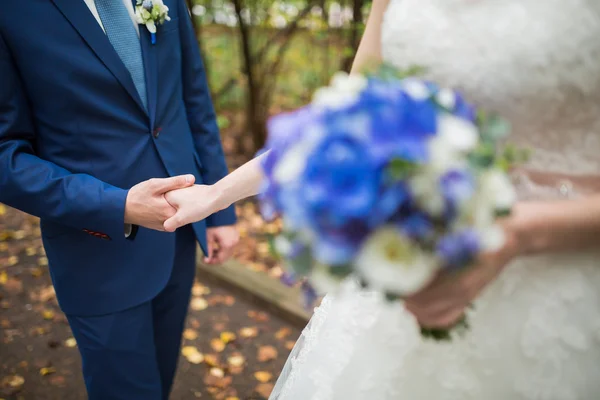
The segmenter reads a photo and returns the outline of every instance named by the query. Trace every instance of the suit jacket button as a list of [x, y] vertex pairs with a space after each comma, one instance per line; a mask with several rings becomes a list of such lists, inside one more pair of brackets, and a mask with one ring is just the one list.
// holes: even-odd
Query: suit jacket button
[[152, 133], [152, 136], [156, 139], [158, 138], [160, 134], [161, 129], [160, 127], [155, 129], [154, 129]]

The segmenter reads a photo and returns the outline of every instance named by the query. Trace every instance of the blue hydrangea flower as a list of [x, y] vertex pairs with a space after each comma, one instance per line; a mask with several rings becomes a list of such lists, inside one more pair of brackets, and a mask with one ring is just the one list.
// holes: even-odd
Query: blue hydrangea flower
[[434, 225], [432, 221], [426, 214], [419, 212], [414, 212], [400, 222], [400, 227], [403, 232], [410, 238], [416, 240], [425, 240], [430, 238], [434, 233]]
[[440, 190], [446, 204], [445, 217], [448, 220], [453, 219], [460, 206], [470, 199], [471, 199], [475, 192], [476, 188], [476, 184], [474, 176], [468, 170], [450, 170], [440, 178]]
[[372, 162], [367, 151], [367, 145], [350, 137], [339, 135], [331, 135], [324, 138], [321, 144], [310, 154], [301, 184], [303, 200], [313, 219], [318, 220], [322, 224], [333, 227], [342, 226], [352, 219], [357, 218], [366, 218], [372, 211], [378, 199], [379, 191], [379, 171]]
[[447, 267], [452, 268], [460, 268], [465, 266], [472, 262], [481, 249], [479, 237], [476, 232], [470, 229], [468, 229], [463, 231], [446, 235], [439, 240], [437, 244], [437, 255], [443, 260]]

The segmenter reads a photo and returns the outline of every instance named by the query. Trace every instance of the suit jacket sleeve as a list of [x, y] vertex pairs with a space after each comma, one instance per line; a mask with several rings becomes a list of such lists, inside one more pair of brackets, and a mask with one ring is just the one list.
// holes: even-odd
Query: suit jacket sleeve
[[[195, 148], [203, 164], [202, 177], [205, 184], [213, 184], [225, 176], [228, 172], [222, 147], [214, 109], [211, 99], [204, 68], [199, 49], [198, 43], [189, 12], [184, 0], [177, 0], [179, 7], [178, 11], [182, 46], [182, 63], [183, 91], [188, 121], [194, 138]], [[232, 206], [207, 218], [207, 226], [211, 227], [235, 224], [235, 210]]]
[[124, 214], [127, 191], [107, 184], [89, 175], [83, 174], [75, 174], [59, 166], [38, 157], [35, 150], [36, 132], [29, 106], [18, 71], [5, 40], [0, 32], [0, 76], [2, 80], [0, 87], [0, 202], [36, 216], [76, 228], [101, 233], [110, 236], [123, 238]]

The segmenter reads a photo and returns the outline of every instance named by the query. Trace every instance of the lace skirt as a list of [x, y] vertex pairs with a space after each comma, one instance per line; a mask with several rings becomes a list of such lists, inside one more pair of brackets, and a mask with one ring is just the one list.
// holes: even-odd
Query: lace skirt
[[294, 348], [271, 396], [271, 400], [430, 400], [585, 400], [600, 399], [600, 271], [600, 252], [593, 253], [531, 257], [514, 262], [483, 293], [469, 316], [472, 329], [463, 337], [441, 343], [422, 340], [415, 319], [398, 303], [387, 303], [377, 294], [363, 291], [352, 281], [347, 281], [340, 291], [325, 298]]

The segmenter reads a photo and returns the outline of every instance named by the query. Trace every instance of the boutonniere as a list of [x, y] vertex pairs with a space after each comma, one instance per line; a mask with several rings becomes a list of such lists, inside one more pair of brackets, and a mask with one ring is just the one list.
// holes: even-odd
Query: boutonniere
[[156, 43], [156, 39], [157, 25], [162, 25], [166, 21], [170, 21], [170, 17], [168, 15], [169, 8], [164, 4], [162, 0], [137, 0], [135, 14], [137, 23], [141, 25], [145, 25], [151, 36], [152, 45]]

